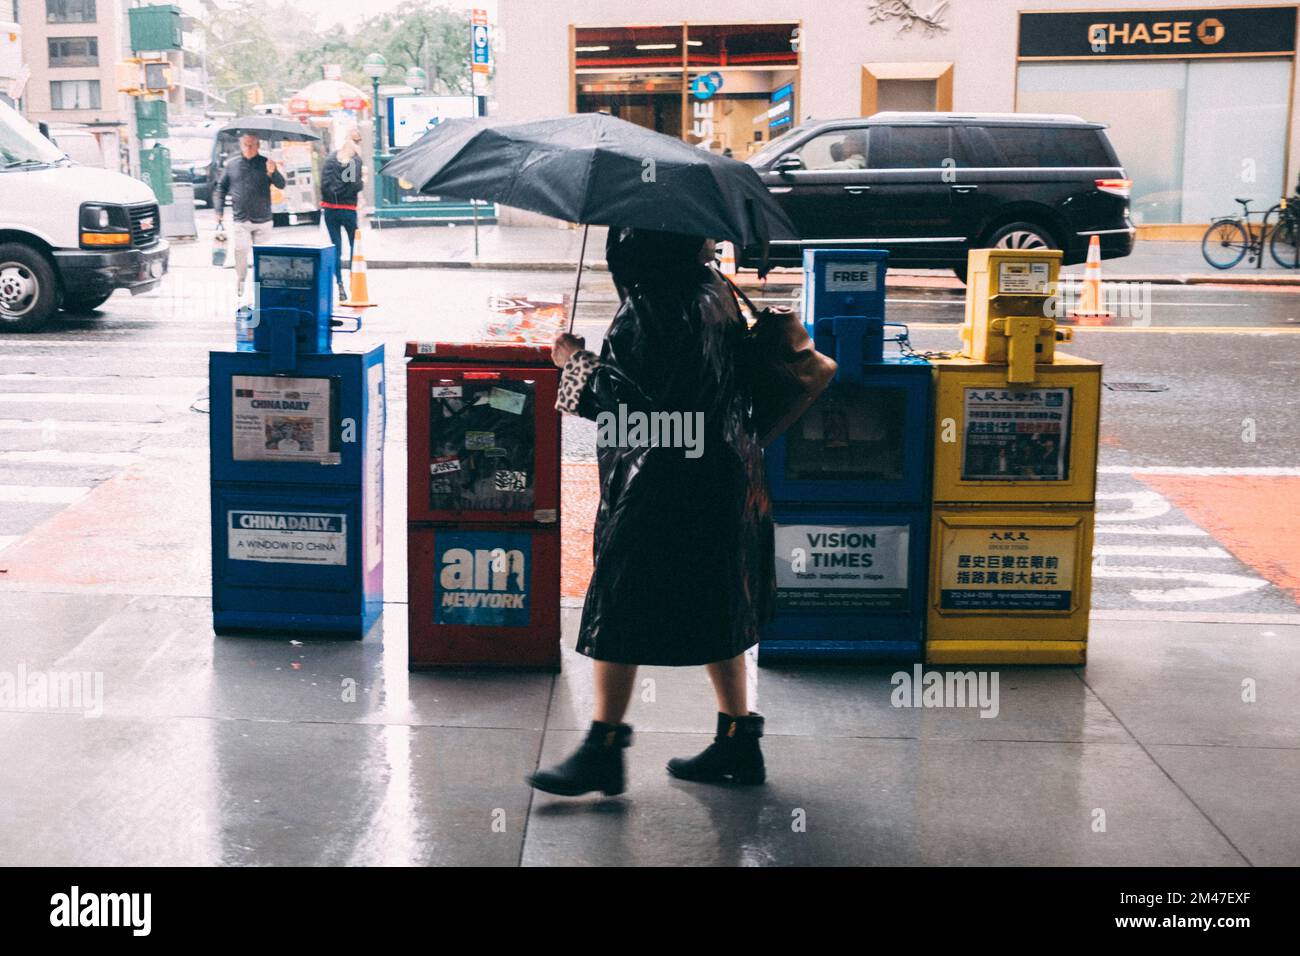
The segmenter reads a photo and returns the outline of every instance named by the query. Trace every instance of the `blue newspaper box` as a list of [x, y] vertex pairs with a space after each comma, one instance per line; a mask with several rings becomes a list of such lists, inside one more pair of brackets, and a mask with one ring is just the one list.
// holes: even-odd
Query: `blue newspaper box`
[[882, 250], [860, 249], [814, 249], [804, 251], [803, 269], [804, 273], [803, 299], [804, 321], [811, 331], [815, 319], [837, 316], [857, 316], [883, 319], [885, 312], [885, 281], [888, 253]]
[[813, 308], [844, 309], [847, 302], [835, 288], [829, 297], [812, 287], [805, 292], [806, 319], [818, 350], [837, 359], [837, 377], [807, 413], [765, 451], [765, 463], [776, 528], [777, 616], [764, 630], [759, 645], [760, 664], [786, 660], [920, 660], [923, 650], [928, 551], [932, 396], [930, 363], [908, 355], [883, 355], [883, 300], [885, 253], [872, 250], [835, 251], [827, 258], [818, 252], [805, 257], [807, 280], [843, 284], [827, 261], [866, 263], [853, 272], [874, 271], [873, 277], [856, 279], [881, 291], [855, 300], [863, 310], [881, 309], [875, 314], [817, 316]]
[[297, 247], [257, 247], [257, 275], [278, 283], [260, 290], [254, 325], [256, 351], [210, 352], [210, 443], [214, 629], [218, 631], [295, 631], [363, 636], [382, 612], [382, 468], [385, 415], [384, 351], [382, 345], [354, 351], [329, 351], [332, 326], [328, 283], [324, 300], [317, 297], [317, 278], [331, 279], [333, 248]]

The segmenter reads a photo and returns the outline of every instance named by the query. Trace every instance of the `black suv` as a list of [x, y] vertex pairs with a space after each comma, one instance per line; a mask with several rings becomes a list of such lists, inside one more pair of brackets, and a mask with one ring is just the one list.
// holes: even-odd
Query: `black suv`
[[[1060, 248], [1066, 265], [1085, 261], [1090, 236], [1098, 235], [1103, 259], [1130, 255], [1135, 231], [1129, 212], [1130, 183], [1100, 124], [1065, 115], [880, 112], [868, 118], [805, 122], [775, 139], [748, 160], [800, 230], [798, 240], [771, 243], [769, 264], [799, 266], [805, 247], [860, 247], [888, 249], [892, 266], [953, 269], [964, 280], [967, 252], [972, 247]], [[759, 249], [746, 249], [741, 256], [741, 266], [757, 267]]]

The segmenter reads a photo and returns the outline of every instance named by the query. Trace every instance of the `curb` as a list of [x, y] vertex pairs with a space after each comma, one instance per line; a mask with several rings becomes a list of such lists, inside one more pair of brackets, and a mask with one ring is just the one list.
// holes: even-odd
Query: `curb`
[[[575, 272], [577, 261], [553, 260], [480, 260], [461, 259], [439, 260], [389, 259], [372, 258], [366, 261], [370, 269], [415, 269], [509, 271], [529, 272], [534, 271]], [[1198, 274], [1148, 275], [1134, 274], [1103, 276], [1103, 282], [1134, 282], [1158, 285], [1239, 285], [1244, 287], [1280, 285], [1300, 288], [1300, 275], [1216, 275]], [[954, 278], [942, 274], [930, 275], [909, 275], [905, 272], [890, 272], [888, 286], [895, 288], [942, 288], [965, 289], [964, 285]], [[787, 273], [773, 272], [770, 279], [778, 284], [787, 279], [787, 284], [802, 284], [802, 273], [794, 270]], [[584, 264], [584, 271], [608, 273], [605, 262], [595, 261]], [[757, 285], [757, 281], [747, 281], [742, 277], [742, 285]], [[1079, 279], [1083, 277], [1070, 274], [1065, 279]]]
[[[488, 271], [542, 271], [573, 272], [577, 270], [578, 261], [546, 260], [475, 260], [465, 259], [443, 260], [374, 259], [367, 259], [367, 266], [371, 269], [476, 269]], [[603, 262], [589, 262], [584, 265], [584, 271], [608, 272], [607, 265]]]

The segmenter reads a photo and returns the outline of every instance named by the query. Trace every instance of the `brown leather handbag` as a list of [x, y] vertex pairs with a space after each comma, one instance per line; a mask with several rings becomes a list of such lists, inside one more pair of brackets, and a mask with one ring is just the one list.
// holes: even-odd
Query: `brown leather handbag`
[[788, 307], [758, 308], [730, 278], [719, 272], [738, 300], [743, 302], [751, 317], [742, 349], [741, 366], [751, 392], [751, 419], [761, 447], [766, 447], [803, 415], [830, 383], [838, 367], [834, 360], [816, 351], [813, 341], [797, 315]]

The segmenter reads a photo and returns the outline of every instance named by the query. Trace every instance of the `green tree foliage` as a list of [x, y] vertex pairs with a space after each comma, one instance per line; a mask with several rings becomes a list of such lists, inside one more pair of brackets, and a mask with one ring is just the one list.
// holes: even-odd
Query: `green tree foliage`
[[317, 28], [307, 7], [294, 0], [235, 0], [229, 5], [213, 10], [205, 24], [211, 85], [226, 96], [226, 110], [245, 112], [250, 106], [248, 95], [253, 86], [261, 87], [265, 103], [284, 101], [291, 92], [321, 78], [324, 65], [338, 64], [344, 80], [368, 91], [371, 85], [362, 68], [365, 57], [374, 51], [384, 54], [390, 70], [381, 82], [401, 83], [407, 67], [419, 66], [427, 73], [429, 93], [470, 93], [469, 51], [470, 37], [467, 13], [417, 0], [407, 0], [390, 12], [378, 14], [324, 33]]

